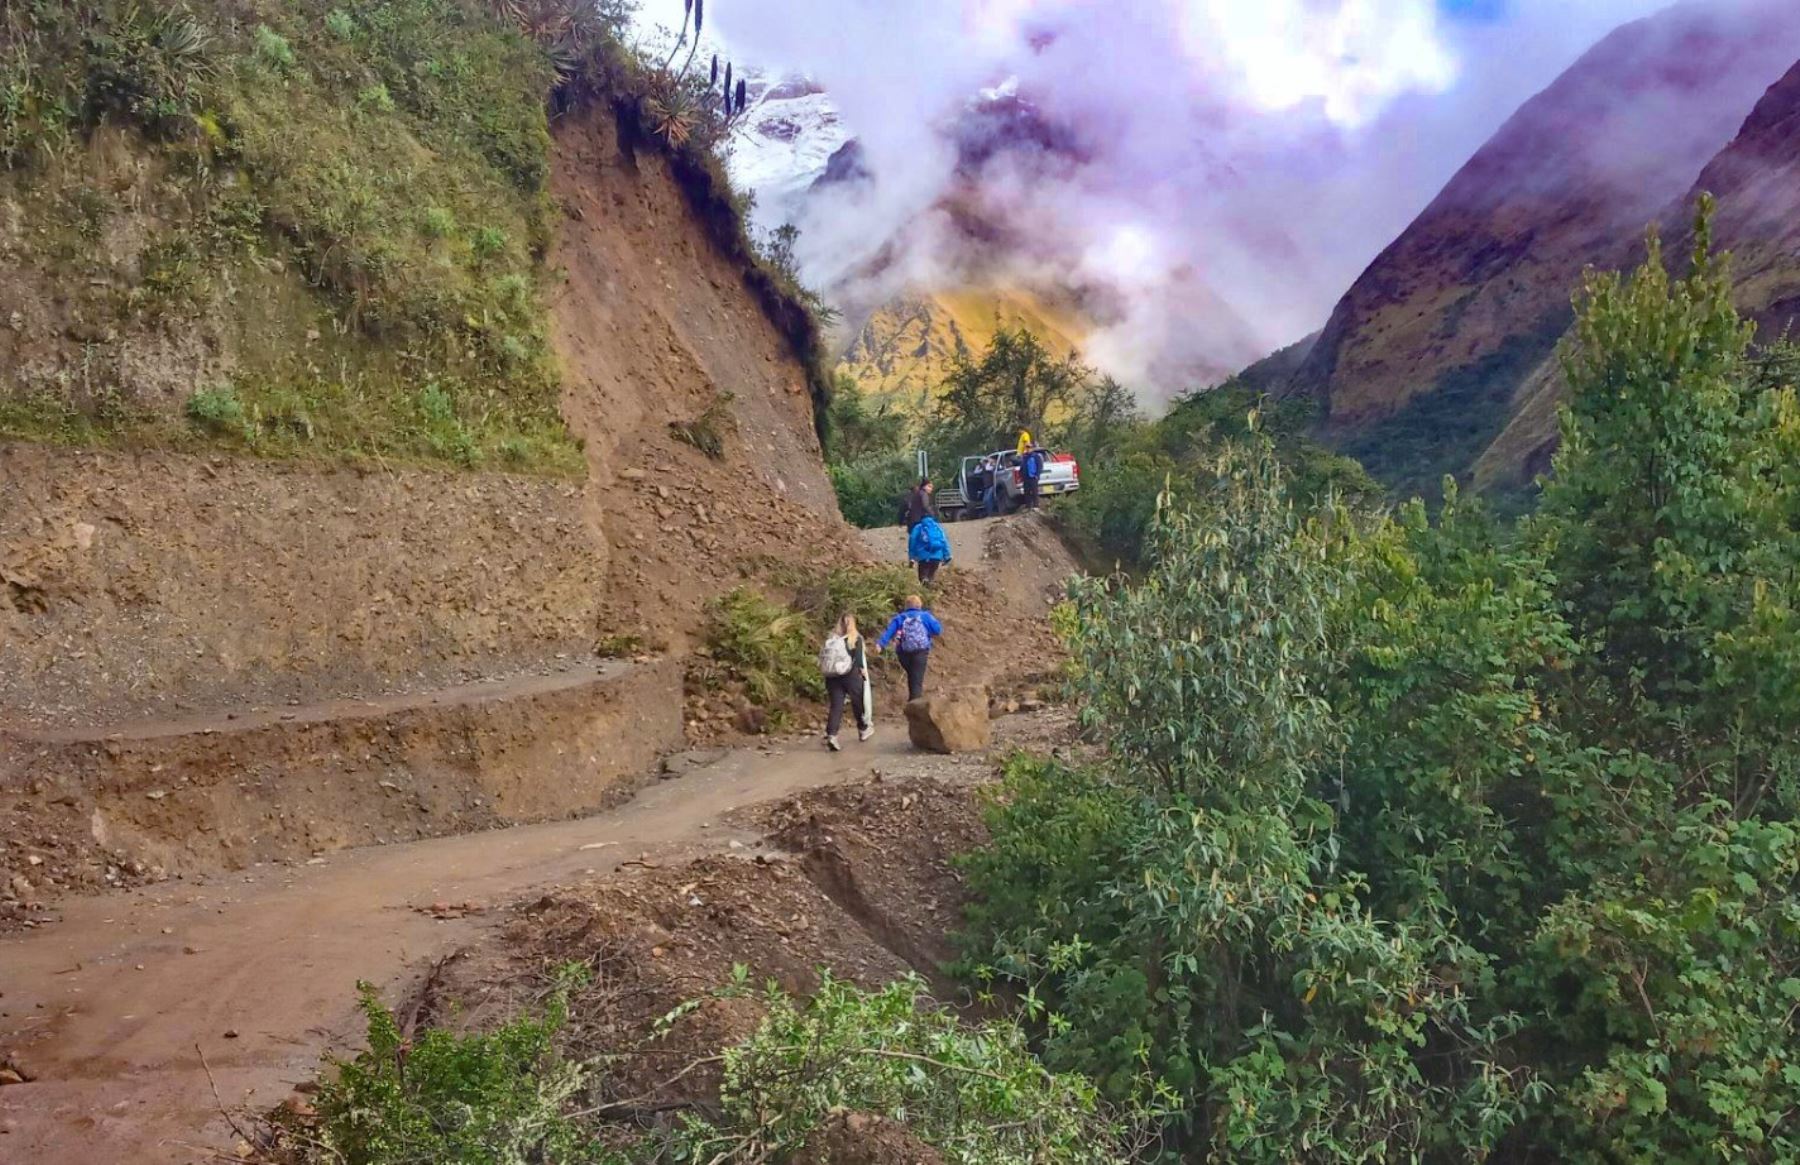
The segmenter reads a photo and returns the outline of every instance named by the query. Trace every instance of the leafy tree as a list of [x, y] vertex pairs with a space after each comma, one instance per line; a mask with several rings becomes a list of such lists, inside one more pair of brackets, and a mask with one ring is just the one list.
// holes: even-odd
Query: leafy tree
[[1226, 444], [1251, 438], [1268, 439], [1286, 471], [1284, 488], [1304, 500], [1334, 497], [1356, 506], [1378, 502], [1383, 491], [1355, 462], [1327, 451], [1310, 438], [1310, 407], [1297, 402], [1274, 402], [1233, 382], [1215, 389], [1178, 397], [1165, 415], [1150, 424], [1105, 402], [1106, 384], [1099, 388], [1071, 428], [1085, 438], [1077, 445], [1084, 467], [1082, 491], [1059, 509], [1065, 530], [1088, 559], [1133, 570], [1143, 565], [1158, 495], [1166, 489], [1177, 507], [1190, 506], [1215, 482], [1219, 455]]
[[1184, 1139], [1240, 1161], [1401, 1159], [1493, 1144], [1518, 1114], [1518, 1082], [1496, 1062], [1511, 1016], [1478, 1017], [1465, 985], [1489, 976], [1486, 960], [1455, 932], [1374, 912], [1368, 873], [1345, 862], [1336, 820], [1344, 790], [1339, 768], [1350, 741], [1327, 696], [1343, 668], [1338, 605], [1371, 552], [1341, 509], [1305, 513], [1289, 499], [1279, 458], [1266, 438], [1226, 449], [1201, 512], [1161, 511], [1150, 564], [1140, 582], [1078, 584], [1073, 642], [1084, 721], [1106, 737], [1108, 756], [1097, 774], [1016, 772], [990, 818], [996, 847], [970, 860], [974, 886], [1000, 907], [973, 913], [976, 962], [1041, 994], [1054, 1015], [1047, 1046], [1051, 1061], [1115, 1086], [1148, 1067], [1189, 1100]]
[[907, 417], [887, 403], [875, 403], [860, 387], [852, 377], [841, 373], [837, 376], [830, 408], [828, 461], [839, 464], [898, 455], [904, 450], [907, 436]]
[[828, 469], [841, 511], [848, 522], [863, 528], [878, 528], [893, 525], [898, 504], [915, 477], [915, 460], [905, 452], [908, 425], [907, 418], [887, 404], [874, 404], [850, 376], [839, 374], [829, 412]]
[[1660, 244], [1652, 233], [1649, 260], [1630, 277], [1593, 276], [1585, 289], [1572, 347], [1565, 360], [1571, 395], [1563, 416], [1563, 440], [1543, 505], [1559, 540], [1554, 561], [1570, 592], [1578, 625], [1600, 638], [1608, 676], [1662, 701], [1690, 697], [1718, 675], [1717, 639], [1754, 601], [1754, 582], [1766, 550], [1782, 555], [1780, 528], [1786, 513], [1759, 469], [1769, 418], [1749, 394], [1746, 360], [1752, 332], [1732, 308], [1727, 262], [1710, 257], [1708, 209], [1702, 208], [1691, 272], [1673, 281], [1663, 266]]
[[958, 457], [1011, 446], [1021, 428], [1047, 439], [1049, 424], [1066, 422], [1088, 391], [1095, 375], [1072, 355], [1058, 359], [1030, 332], [1001, 329], [980, 358], [959, 351], [938, 397], [930, 444]]

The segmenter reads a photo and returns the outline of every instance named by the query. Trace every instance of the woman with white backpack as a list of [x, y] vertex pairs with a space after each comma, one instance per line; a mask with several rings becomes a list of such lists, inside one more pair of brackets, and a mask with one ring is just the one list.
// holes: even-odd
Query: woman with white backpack
[[839, 734], [847, 702], [856, 716], [861, 741], [868, 741], [874, 733], [868, 701], [866, 641], [860, 634], [853, 614], [844, 613], [821, 649], [819, 662], [829, 698], [829, 708], [825, 744], [833, 752], [840, 751]]

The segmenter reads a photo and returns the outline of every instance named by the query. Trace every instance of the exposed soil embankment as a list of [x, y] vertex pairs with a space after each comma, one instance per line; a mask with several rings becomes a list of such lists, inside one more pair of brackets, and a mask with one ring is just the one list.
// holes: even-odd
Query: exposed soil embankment
[[88, 452], [17, 444], [0, 446], [0, 727], [94, 727], [136, 718], [434, 688], [592, 652], [609, 552], [582, 524], [579, 483], [538, 478], [411, 469], [354, 468], [158, 453]]
[[[564, 213], [551, 263], [564, 277], [551, 302], [554, 339], [564, 374], [564, 416], [585, 444], [590, 474], [585, 510], [591, 527], [616, 553], [602, 602], [602, 622], [619, 632], [657, 643], [687, 640], [705, 600], [743, 580], [746, 560], [768, 557], [821, 568], [849, 532], [838, 513], [815, 431], [806, 371], [748, 289], [740, 266], [718, 253], [662, 154], [629, 149], [609, 115], [589, 112], [561, 122], [555, 133], [553, 193]], [[695, 423], [715, 409], [724, 456], [714, 459], [678, 438], [671, 426]]]
[[0, 892], [0, 921], [27, 916], [62, 893], [173, 875], [302, 859], [343, 848], [464, 833], [602, 809], [627, 794], [661, 754], [681, 746], [680, 709], [666, 697], [681, 668], [668, 661], [466, 686], [427, 696], [303, 707], [247, 717], [142, 723], [101, 738], [0, 734], [0, 831], [9, 841], [0, 863], [14, 880]]

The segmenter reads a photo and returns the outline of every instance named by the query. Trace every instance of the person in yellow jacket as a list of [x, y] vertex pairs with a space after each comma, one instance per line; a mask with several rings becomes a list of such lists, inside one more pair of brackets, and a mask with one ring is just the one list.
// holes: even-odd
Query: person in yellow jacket
[[1016, 451], [1019, 458], [1023, 458], [1033, 444], [1033, 437], [1028, 430], [1021, 429], [1018, 439]]

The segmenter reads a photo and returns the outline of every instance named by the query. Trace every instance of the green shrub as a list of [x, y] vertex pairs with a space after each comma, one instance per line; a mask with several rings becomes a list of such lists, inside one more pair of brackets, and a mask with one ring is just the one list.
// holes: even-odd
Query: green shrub
[[334, 9], [327, 13], [324, 22], [326, 30], [341, 41], [352, 41], [357, 35], [357, 26], [354, 18], [347, 12], [341, 9]]
[[350, 1165], [399, 1165], [404, 1162], [431, 1162], [435, 1165], [522, 1165], [527, 1161], [596, 1162], [607, 1160], [565, 1109], [583, 1086], [586, 1069], [562, 1059], [555, 1050], [555, 1037], [567, 1019], [567, 976], [540, 1017], [517, 1018], [489, 1034], [459, 1036], [434, 1027], [406, 1035], [370, 985], [360, 985], [369, 1049], [323, 1080], [317, 1100], [318, 1128], [294, 1131], [310, 1159]]
[[743, 683], [751, 699], [762, 707], [779, 708], [797, 697], [819, 699], [825, 692], [817, 661], [818, 646], [811, 621], [804, 613], [779, 605], [755, 588], [742, 585], [708, 604], [705, 640], [712, 657]]
[[186, 415], [194, 424], [214, 434], [239, 436], [244, 434], [246, 421], [245, 409], [233, 389], [228, 387], [201, 390], [190, 397], [186, 405]]
[[424, 209], [420, 221], [420, 230], [426, 237], [434, 239], [446, 239], [454, 236], [457, 231], [457, 224], [453, 213], [445, 208], [433, 206]]
[[872, 457], [849, 463], [833, 462], [828, 465], [828, 471], [840, 509], [845, 519], [853, 525], [869, 529], [889, 527], [896, 523], [896, 516], [908, 490], [915, 484], [916, 466], [913, 457], [896, 454], [879, 454]]
[[819, 636], [824, 636], [842, 613], [849, 612], [856, 616], [860, 628], [879, 629], [903, 604], [908, 595], [920, 590], [915, 575], [906, 567], [895, 564], [867, 566], [835, 566], [823, 572], [785, 567], [772, 571], [771, 582], [794, 594], [793, 606], [807, 615]]
[[297, 58], [289, 40], [266, 25], [258, 25], [253, 33], [254, 55], [259, 62], [279, 72], [289, 71], [297, 65]]
[[357, 96], [358, 104], [365, 109], [380, 113], [390, 114], [396, 111], [396, 106], [391, 95], [385, 85], [377, 83], [361, 90]]
[[481, 227], [472, 232], [470, 239], [471, 252], [477, 260], [486, 261], [493, 260], [506, 252], [509, 242], [506, 232], [496, 227]]
[[762, 1001], [767, 1014], [753, 1035], [725, 1053], [721, 1119], [712, 1123], [694, 1122], [682, 1133], [677, 1159], [697, 1161], [787, 1160], [834, 1115], [848, 1111], [891, 1117], [956, 1165], [1112, 1165], [1133, 1159], [1140, 1129], [1108, 1112], [1090, 1083], [1070, 1075], [1049, 1073], [1032, 1057], [1019, 1024], [1005, 1020], [967, 1026], [928, 999], [922, 982], [911, 978], [868, 992], [826, 974], [816, 992], [802, 1002], [771, 986]]

